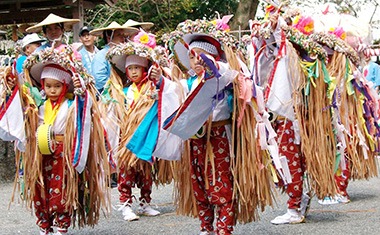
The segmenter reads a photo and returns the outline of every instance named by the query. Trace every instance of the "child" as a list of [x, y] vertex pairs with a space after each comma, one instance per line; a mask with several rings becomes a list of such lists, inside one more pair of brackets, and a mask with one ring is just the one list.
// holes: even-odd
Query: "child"
[[[70, 210], [66, 205], [66, 198], [63, 181], [67, 169], [64, 164], [63, 153], [63, 139], [70, 102], [65, 96], [72, 77], [71, 73], [57, 64], [48, 64], [42, 69], [41, 78], [42, 86], [46, 95], [46, 101], [39, 109], [39, 123], [40, 127], [44, 125], [50, 125], [53, 132], [56, 143], [55, 149], [51, 154], [43, 153], [42, 161], [42, 168], [43, 182], [38, 182], [36, 186], [36, 192], [33, 199], [37, 220], [37, 224], [40, 228], [40, 234], [49, 234], [52, 230], [52, 226], [57, 225], [58, 229], [57, 235], [67, 233], [67, 230], [71, 223], [71, 214]], [[76, 87], [80, 87], [79, 81], [75, 79], [74, 83]]]
[[[118, 178], [118, 188], [120, 195], [120, 203], [122, 204], [119, 209], [123, 213], [124, 220], [131, 221], [139, 219], [139, 217], [132, 209], [132, 188], [136, 185], [140, 190], [140, 206], [137, 213], [148, 216], [155, 216], [160, 214], [160, 212], [150, 207], [151, 196], [153, 180], [152, 175], [153, 151], [156, 146], [156, 142], [158, 133], [157, 112], [157, 101], [154, 97], [156, 89], [152, 81], [149, 80], [159, 81], [161, 76], [161, 70], [155, 67], [151, 69], [148, 76], [148, 70], [153, 60], [152, 55], [153, 49], [140, 43], [135, 43], [129, 42], [111, 48], [107, 55], [107, 58], [113, 66], [110, 78], [106, 85], [102, 94], [105, 99], [115, 100], [118, 102], [108, 102], [106, 109], [109, 117], [103, 118], [110, 122], [106, 124], [108, 140], [112, 150], [118, 149], [118, 151], [111, 151], [111, 154], [115, 154], [114, 158], [117, 162]], [[143, 132], [151, 133], [136, 141], [134, 131], [146, 117], [151, 118], [149, 122], [152, 121]], [[115, 67], [121, 71], [125, 71], [126, 77], [129, 81], [122, 79], [116, 72]], [[143, 113], [148, 109], [154, 111], [149, 113]], [[114, 120], [120, 120], [116, 124]], [[152, 130], [147, 130], [151, 126]], [[152, 92], [149, 96], [146, 94]]]
[[[57, 64], [51, 63], [44, 66], [40, 74], [42, 87], [46, 96], [46, 100], [44, 104], [39, 107], [39, 119], [38, 124], [40, 129], [37, 130], [37, 136], [40, 136], [38, 146], [42, 155], [42, 182], [38, 181], [36, 182], [33, 202], [37, 219], [37, 224], [40, 228], [40, 234], [50, 234], [53, 230], [52, 226], [58, 226], [58, 231], [56, 234], [65, 234], [71, 222], [71, 211], [66, 205], [65, 187], [63, 183], [66, 173], [66, 168], [63, 155], [63, 135], [65, 131], [66, 123], [66, 119], [68, 115], [69, 101], [65, 96], [67, 94], [69, 85], [72, 79], [71, 73]], [[53, 139], [43, 140], [43, 129], [45, 126], [51, 134], [54, 133]], [[81, 87], [80, 83], [77, 78], [74, 82], [75, 87]], [[14, 86], [14, 83], [8, 82], [9, 86]]]
[[[49, 49], [30, 55], [25, 62], [25, 79], [22, 85], [15, 78], [10, 76], [7, 82], [9, 88], [17, 92], [22, 86], [21, 103], [13, 91], [8, 103], [23, 111], [17, 116], [23, 116], [23, 125], [18, 125], [19, 128], [13, 128], [25, 134], [26, 138], [24, 148], [17, 147], [22, 152], [22, 162], [20, 158], [21, 154], [16, 154], [16, 162], [20, 161], [24, 171], [25, 187], [21, 188], [24, 202], [30, 207], [34, 206], [38, 225], [42, 234], [49, 234], [53, 231], [52, 226], [58, 226], [58, 234], [66, 233], [71, 221], [71, 214], [75, 209], [75, 220], [79, 226], [89, 225], [93, 226], [98, 222], [100, 209], [104, 212], [109, 212], [109, 203], [107, 195], [107, 186], [108, 178], [103, 176], [108, 172], [108, 161], [104, 144], [104, 129], [100, 122], [99, 112], [96, 106], [92, 105], [95, 98], [95, 87], [91, 77], [74, 57], [71, 47], [67, 47], [64, 51], [53, 50]], [[31, 84], [41, 84], [41, 92]], [[77, 95], [73, 101], [69, 100], [73, 93]]]
[[[199, 113], [206, 113], [202, 118], [191, 118], [191, 125], [200, 124], [194, 128], [186, 128], [178, 127], [183, 130], [175, 133], [175, 127], [171, 126], [164, 128], [173, 133], [178, 135], [183, 139], [188, 139], [184, 131], [192, 131], [189, 129], [203, 129], [203, 131], [198, 131], [196, 135], [190, 138], [190, 166], [192, 187], [196, 201], [198, 216], [201, 222], [200, 234], [214, 234], [214, 229], [213, 224], [216, 213], [216, 234], [231, 234], [235, 223], [235, 208], [233, 196], [233, 177], [231, 167], [230, 143], [231, 135], [231, 109], [227, 102], [231, 97], [229, 91], [226, 87], [235, 78], [228, 73], [229, 69], [228, 64], [221, 61], [225, 58], [220, 42], [211, 36], [203, 34], [187, 34], [182, 38], [189, 44], [189, 51], [186, 52], [177, 48], [182, 47], [174, 47], [175, 51], [182, 65], [193, 71], [193, 75], [186, 80], [182, 81], [186, 93], [190, 95], [196, 93], [206, 80], [211, 80], [218, 81], [214, 88], [208, 89], [212, 92], [217, 92], [217, 94], [212, 93], [199, 92], [198, 96], [216, 97], [219, 97], [211, 103], [205, 101], [202, 105], [210, 105], [210, 107], [197, 107]], [[217, 79], [214, 76], [205, 66], [205, 62], [198, 55], [205, 54], [222, 76]], [[209, 109], [211, 112], [204, 112], [203, 108]]]
[[[120, 203], [126, 206], [122, 208], [122, 213], [124, 217], [124, 220], [131, 221], [139, 218], [133, 211], [131, 207], [132, 201], [132, 187], [137, 186], [140, 190], [140, 206], [137, 213], [149, 216], [155, 216], [160, 214], [160, 212], [154, 209], [149, 206], [151, 199], [152, 186], [153, 182], [152, 177], [152, 172], [148, 172], [135, 168], [122, 166], [124, 167], [119, 168], [118, 183], [118, 188], [120, 195]], [[134, 108], [134, 102], [139, 98], [141, 89], [147, 84], [147, 72], [149, 63], [147, 59], [136, 55], [130, 55], [126, 57], [125, 69], [127, 77], [132, 83], [132, 85], [126, 89], [126, 101], [127, 109]]]

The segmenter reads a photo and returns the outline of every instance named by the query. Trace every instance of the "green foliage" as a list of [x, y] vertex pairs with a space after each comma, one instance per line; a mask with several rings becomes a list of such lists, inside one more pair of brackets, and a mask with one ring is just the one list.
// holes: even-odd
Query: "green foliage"
[[188, 19], [192, 19], [192, 20], [205, 18], [210, 19], [217, 17], [217, 11], [221, 15], [233, 14], [238, 4], [238, 0], [216, 0], [212, 1], [196, 0], [169, 0], [165, 1], [161, 0], [148, 0], [144, 1], [140, 0], [120, 0], [112, 7], [105, 5], [99, 5], [94, 9], [88, 9], [85, 13], [85, 20], [86, 24], [91, 24], [94, 28], [106, 26], [113, 21], [115, 21], [121, 24], [125, 23], [129, 18], [138, 21], [145, 21], [152, 22], [156, 25], [150, 30], [159, 37], [164, 33], [174, 30], [179, 23]]

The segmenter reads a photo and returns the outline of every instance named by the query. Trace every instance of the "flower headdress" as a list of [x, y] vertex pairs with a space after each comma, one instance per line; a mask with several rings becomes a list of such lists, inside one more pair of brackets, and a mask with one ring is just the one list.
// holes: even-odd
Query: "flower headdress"
[[327, 54], [326, 50], [324, 50], [322, 46], [316, 42], [312, 40], [306, 35], [302, 33], [298, 30], [293, 27], [290, 27], [286, 25], [282, 25], [284, 26], [281, 26], [285, 33], [287, 39], [293, 43], [298, 45], [309, 54], [310, 58], [314, 59], [318, 58], [321, 59], [325, 59], [327, 58]]
[[145, 58], [152, 62], [154, 62], [158, 60], [157, 56], [155, 52], [152, 48], [141, 43], [138, 43], [130, 41], [130, 42], [125, 43], [117, 45], [113, 47], [108, 51], [106, 55], [106, 59], [110, 61], [110, 63], [121, 71], [121, 72], [125, 73], [125, 63], [127, 56], [134, 55], [140, 56]]
[[194, 34], [199, 34], [208, 35], [216, 39], [221, 44], [222, 50], [225, 45], [234, 49], [240, 48], [241, 46], [236, 38], [232, 35], [228, 33], [229, 27], [227, 24], [228, 20], [233, 16], [226, 16], [221, 19], [210, 21], [203, 19], [198, 19], [194, 21], [190, 20], [185, 21], [180, 23], [176, 28], [177, 29], [169, 34], [163, 35], [162, 39], [167, 45], [167, 46], [174, 55], [174, 58], [184, 70], [188, 70], [190, 68], [183, 64], [179, 58], [178, 52], [176, 54], [175, 46], [185, 35]]
[[358, 65], [360, 61], [360, 59], [357, 52], [346, 42], [339, 37], [338, 37], [334, 35], [329, 32], [329, 33], [318, 32], [310, 35], [309, 38], [314, 41], [321, 44], [325, 45], [333, 50], [344, 54], [356, 65]]
[[[83, 80], [84, 84], [82, 85], [87, 85], [94, 82], [93, 78], [86, 70], [83, 66], [76, 58], [74, 54], [73, 50], [70, 46], [66, 46], [64, 50], [58, 50], [50, 48], [37, 52], [32, 53], [26, 60], [24, 64], [25, 69], [29, 71], [34, 86], [41, 87], [40, 78], [43, 67], [48, 64], [57, 64], [69, 71], [75, 76], [80, 76]], [[72, 86], [69, 90], [73, 90]]]

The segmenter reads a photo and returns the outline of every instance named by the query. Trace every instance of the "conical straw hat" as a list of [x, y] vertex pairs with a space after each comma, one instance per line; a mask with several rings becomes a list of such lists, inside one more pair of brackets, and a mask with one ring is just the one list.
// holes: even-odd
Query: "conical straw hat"
[[36, 33], [41, 31], [43, 26], [59, 23], [64, 23], [64, 25], [65, 27], [70, 26], [79, 22], [81, 20], [77, 19], [70, 19], [61, 17], [51, 13], [41, 22], [37, 24], [26, 29], [26, 32], [32, 33], [30, 32], [36, 32]]
[[121, 26], [133, 27], [137, 27], [139, 26], [143, 28], [143, 29], [147, 29], [151, 28], [154, 24], [151, 22], [138, 22], [131, 19], [127, 19], [129, 20]]
[[125, 31], [124, 32], [128, 34], [132, 34], [138, 32], [138, 29], [136, 28], [131, 27], [127, 26], [122, 26], [116, 22], [114, 21], [106, 27], [95, 29], [91, 31], [90, 32], [91, 35], [100, 36], [104, 32], [102, 31], [109, 30], [116, 30], [120, 29]]

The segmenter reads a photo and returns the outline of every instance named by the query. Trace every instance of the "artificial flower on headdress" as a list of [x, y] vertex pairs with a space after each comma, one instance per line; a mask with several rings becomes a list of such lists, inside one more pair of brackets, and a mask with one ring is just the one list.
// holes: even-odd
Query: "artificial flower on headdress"
[[267, 7], [266, 5], [265, 11], [265, 15], [264, 20], [268, 20], [270, 16], [270, 15], [276, 11], [276, 8], [272, 5], [268, 5]]
[[334, 28], [330, 28], [328, 32], [329, 33], [334, 35], [343, 40], [347, 39], [346, 38], [346, 33], [342, 27], [340, 26], [338, 26]]
[[143, 29], [140, 29], [139, 33], [133, 38], [133, 40], [135, 43], [139, 43], [149, 47], [153, 49], [156, 45], [156, 42], [155, 35], [150, 33], [145, 32]]
[[301, 32], [306, 35], [310, 35], [314, 30], [314, 20], [311, 18], [312, 17], [299, 15], [294, 18], [292, 26]]
[[219, 18], [211, 22], [216, 26], [216, 28], [219, 30], [226, 31], [224, 32], [229, 32], [230, 30], [230, 28], [228, 24], [229, 20], [234, 16], [232, 15], [225, 15], [227, 16], [223, 16], [222, 19]]

